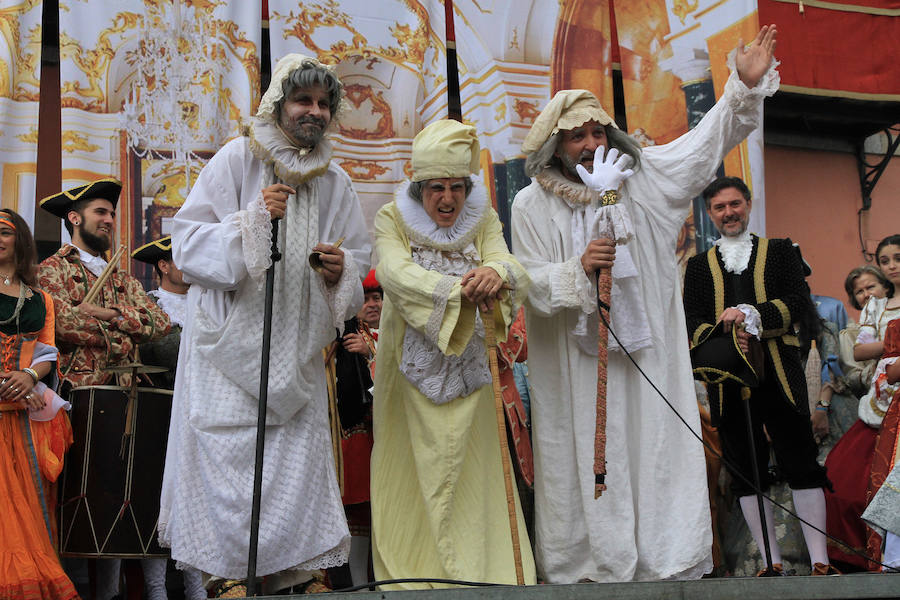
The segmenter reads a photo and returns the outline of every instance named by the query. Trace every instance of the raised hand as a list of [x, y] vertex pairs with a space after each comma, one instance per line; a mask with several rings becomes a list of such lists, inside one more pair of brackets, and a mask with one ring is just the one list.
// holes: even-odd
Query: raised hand
[[753, 42], [745, 47], [743, 39], [739, 39], [735, 57], [735, 64], [739, 78], [749, 88], [754, 87], [769, 68], [772, 62], [777, 42], [777, 31], [775, 25], [766, 25], [761, 28]]
[[624, 154], [620, 156], [617, 148], [610, 148], [604, 158], [605, 147], [601, 145], [596, 148], [593, 165], [593, 171], [589, 173], [581, 164], [576, 164], [576, 171], [585, 185], [595, 191], [600, 192], [617, 189], [622, 182], [633, 174], [633, 170], [628, 168], [632, 162], [631, 156]]

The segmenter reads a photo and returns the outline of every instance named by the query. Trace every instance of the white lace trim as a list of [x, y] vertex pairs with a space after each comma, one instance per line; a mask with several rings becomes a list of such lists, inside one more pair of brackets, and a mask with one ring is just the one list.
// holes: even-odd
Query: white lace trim
[[757, 113], [761, 108], [761, 98], [772, 96], [778, 89], [780, 85], [780, 76], [777, 70], [780, 61], [774, 60], [767, 71], [753, 88], [749, 88], [742, 82], [737, 74], [735, 60], [736, 48], [728, 54], [727, 65], [731, 72], [724, 87], [724, 93], [730, 108], [742, 124], [755, 124], [757, 120]]
[[762, 328], [761, 321], [761, 316], [758, 310], [754, 306], [747, 304], [739, 304], [735, 307], [744, 313], [745, 318], [743, 322], [746, 331], [759, 339]]
[[253, 280], [260, 284], [271, 262], [272, 231], [271, 216], [266, 208], [261, 193], [248, 204], [247, 209], [235, 212], [237, 225], [241, 232], [241, 241], [244, 260], [248, 273]]
[[467, 396], [491, 381], [484, 345], [484, 328], [480, 318], [476, 313], [475, 330], [463, 352], [458, 356], [448, 356], [441, 352], [437, 344], [441, 326], [451, 290], [461, 276], [480, 265], [480, 256], [471, 241], [463, 251], [442, 251], [432, 247], [411, 246], [413, 260], [422, 267], [445, 275], [433, 291], [434, 309], [428, 320], [425, 333], [408, 326], [404, 337], [400, 371], [424, 396], [436, 404], [444, 404], [456, 398]]
[[249, 147], [256, 158], [272, 167], [278, 180], [292, 186], [298, 186], [319, 176], [326, 172], [333, 152], [333, 146], [328, 138], [322, 138], [312, 150], [298, 149], [276, 125], [256, 117], [250, 119], [249, 132]]
[[752, 240], [749, 230], [745, 229], [739, 236], [722, 236], [714, 242], [722, 259], [726, 270], [731, 273], [739, 275], [748, 267], [750, 258], [752, 251]]
[[462, 210], [452, 226], [444, 229], [438, 226], [425, 211], [422, 203], [416, 201], [408, 195], [409, 181], [405, 181], [398, 186], [394, 196], [404, 231], [410, 240], [422, 245], [442, 250], [461, 250], [472, 242], [489, 214], [490, 202], [483, 186], [479, 181], [473, 179], [473, 187], [463, 206]]
[[183, 328], [186, 322], [187, 304], [187, 295], [172, 292], [160, 288], [148, 292], [148, 296], [155, 298], [158, 304], [166, 313], [173, 324]]
[[425, 335], [428, 340], [432, 342], [435, 346], [439, 346], [439, 337], [440, 331], [450, 294], [455, 283], [459, 281], [459, 277], [449, 275], [445, 275], [439, 280], [432, 293], [432, 298], [434, 307], [425, 327]]

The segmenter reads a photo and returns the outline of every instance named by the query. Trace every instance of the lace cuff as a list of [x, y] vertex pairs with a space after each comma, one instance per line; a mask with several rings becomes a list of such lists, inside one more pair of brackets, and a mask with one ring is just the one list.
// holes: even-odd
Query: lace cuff
[[438, 282], [432, 292], [432, 298], [434, 307], [426, 323], [424, 332], [427, 339], [437, 347], [440, 347], [440, 332], [449, 299], [454, 286], [460, 279], [455, 276], [445, 275]]
[[760, 314], [756, 308], [747, 304], [738, 304], [735, 308], [742, 311], [745, 317], [744, 321], [745, 331], [755, 336], [760, 340], [761, 324], [761, 318]]
[[595, 310], [594, 299], [594, 290], [592, 281], [586, 275], [580, 260], [580, 256], [575, 256], [564, 262], [557, 265], [553, 265], [550, 272], [550, 284], [551, 294], [559, 299], [559, 304], [569, 308], [578, 308], [587, 315]]
[[[338, 282], [333, 286], [326, 285], [321, 277], [317, 277], [323, 289], [327, 301], [331, 309], [334, 327], [339, 331], [343, 332], [348, 310], [352, 309], [354, 313], [361, 305], [362, 295], [357, 293], [362, 291], [362, 286], [357, 266], [349, 251], [344, 251], [344, 267]], [[353, 307], [353, 303], [360, 303], [358, 307]]]
[[266, 271], [271, 264], [271, 258], [272, 230], [270, 213], [266, 210], [261, 193], [251, 202], [246, 209], [235, 213], [238, 226], [241, 232], [242, 249], [245, 263], [248, 273], [253, 280], [260, 284]]
[[735, 60], [736, 48], [729, 53], [727, 60], [727, 65], [731, 72], [729, 77], [725, 84], [724, 91], [729, 107], [742, 123], [753, 123], [757, 122], [758, 108], [762, 102], [763, 98], [771, 96], [778, 90], [780, 83], [780, 76], [776, 68], [780, 63], [774, 58], [769, 68], [753, 88], [748, 88], [740, 79], [737, 72]]

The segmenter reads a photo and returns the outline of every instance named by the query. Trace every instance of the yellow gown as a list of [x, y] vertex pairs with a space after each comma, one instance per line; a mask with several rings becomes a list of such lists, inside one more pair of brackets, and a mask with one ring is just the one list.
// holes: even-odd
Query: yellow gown
[[[405, 196], [405, 185], [398, 190], [395, 201], [382, 208], [376, 217], [377, 276], [385, 291], [379, 336], [379, 355], [376, 367], [374, 405], [374, 443], [371, 466], [371, 490], [374, 571], [377, 580], [420, 577], [516, 584], [515, 570], [491, 383], [439, 405], [422, 394], [400, 370], [407, 326], [434, 337], [438, 349], [445, 355], [461, 355], [475, 331], [476, 307], [462, 298], [459, 276], [450, 284], [445, 274], [419, 266], [411, 256], [411, 245], [429, 245], [448, 254], [473, 245], [482, 265], [494, 268], [513, 289], [501, 303], [496, 322], [497, 339], [504, 339], [530, 282], [523, 268], [507, 249], [499, 220], [477, 183], [451, 235], [435, 241], [421, 231], [428, 227]], [[515, 501], [525, 583], [535, 584], [535, 565], [517, 493]], [[382, 589], [422, 589], [446, 585], [417, 583], [382, 586]]]

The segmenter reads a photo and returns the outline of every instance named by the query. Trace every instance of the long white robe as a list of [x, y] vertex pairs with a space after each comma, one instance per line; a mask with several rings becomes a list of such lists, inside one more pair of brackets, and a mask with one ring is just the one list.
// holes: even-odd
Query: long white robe
[[[547, 583], [574, 582], [585, 578], [602, 582], [661, 579], [671, 577], [697, 577], [711, 569], [711, 527], [703, 446], [677, 418], [621, 351], [610, 351], [608, 360], [607, 425], [607, 491], [595, 501], [593, 468], [597, 371], [597, 355], [583, 352], [570, 334], [578, 319], [579, 307], [594, 294], [570, 235], [573, 209], [560, 197], [546, 191], [535, 181], [516, 195], [512, 210], [513, 252], [533, 278], [526, 309], [535, 467], [536, 540], [535, 559]], [[700, 424], [689, 357], [679, 271], [674, 252], [678, 234], [695, 197], [712, 179], [724, 155], [757, 127], [763, 97], [777, 90], [777, 74], [773, 69], [750, 91], [732, 74], [722, 98], [693, 130], [664, 146], [644, 148], [639, 170], [620, 187], [620, 201], [629, 209], [636, 237], [627, 244], [639, 275], [639, 293], [647, 314], [652, 344], [632, 356], [699, 436]]]
[[[260, 234], [247, 228], [266, 176], [264, 164], [252, 154], [247, 138], [237, 138], [221, 149], [203, 170], [173, 225], [173, 258], [191, 284], [186, 323], [181, 342], [160, 511], [160, 540], [171, 547], [174, 560], [223, 578], [243, 578], [246, 574], [253, 484], [259, 375], [249, 365], [260, 356], [243, 356], [244, 349], [262, 338], [262, 320], [216, 341], [215, 331], [228, 331], [233, 316], [250, 302], [257, 308], [260, 283], [248, 275], [248, 245], [260, 245]], [[363, 303], [359, 273], [368, 273], [371, 248], [359, 204], [348, 176], [332, 162], [324, 173], [297, 187], [305, 198], [317, 198], [317, 230], [312, 203], [290, 198], [287, 210], [314, 216], [298, 221], [291, 238], [290, 215], [281, 225], [285, 259], [276, 264], [276, 299], [283, 285], [303, 289], [294, 303], [275, 304], [269, 389], [257, 574], [264, 575], [289, 569], [312, 570], [344, 563], [350, 540], [335, 474], [328, 423], [325, 374], [320, 351], [334, 336], [334, 325], [354, 315]], [[320, 241], [332, 243], [344, 235], [345, 273], [332, 290], [327, 290], [319, 275], [307, 273], [305, 247]], [[305, 362], [283, 344], [290, 330], [298, 331], [297, 347], [312, 357]], [[284, 270], [303, 261], [305, 284], [285, 280]], [[307, 392], [293, 392], [283, 381], [298, 381]], [[305, 248], [298, 253], [291, 243]], [[265, 214], [262, 227], [269, 227]]]

